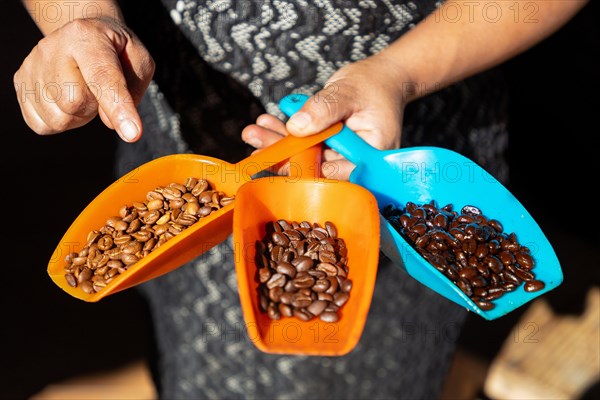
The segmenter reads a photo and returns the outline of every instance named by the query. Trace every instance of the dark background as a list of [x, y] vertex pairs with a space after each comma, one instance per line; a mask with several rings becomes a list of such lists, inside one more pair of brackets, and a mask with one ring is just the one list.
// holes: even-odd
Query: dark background
[[[117, 136], [97, 120], [77, 131], [46, 137], [37, 136], [23, 123], [12, 85], [12, 76], [41, 35], [17, 0], [1, 0], [1, 16], [0, 113], [3, 140], [2, 151], [4, 250], [2, 289], [0, 293], [1, 320], [0, 339], [0, 399], [26, 398], [49, 383], [76, 375], [119, 366], [128, 361], [147, 356], [151, 343], [148, 314], [145, 304], [135, 290], [124, 291], [93, 304], [84, 303], [65, 294], [52, 283], [46, 273], [47, 263], [62, 235], [84, 206], [114, 179], [112, 165]], [[592, 193], [599, 181], [597, 162], [600, 145], [598, 124], [600, 83], [598, 5], [590, 4], [559, 32], [533, 49], [503, 65], [511, 94], [510, 190], [517, 196], [538, 222], [555, 248], [565, 273], [564, 284], [545, 296], [559, 314], [576, 314], [581, 312], [586, 289], [599, 281], [598, 255], [591, 251], [598, 249], [598, 214]], [[491, 323], [471, 314], [459, 344], [465, 350], [489, 360], [495, 355], [509, 331], [524, 311], [525, 307]]]

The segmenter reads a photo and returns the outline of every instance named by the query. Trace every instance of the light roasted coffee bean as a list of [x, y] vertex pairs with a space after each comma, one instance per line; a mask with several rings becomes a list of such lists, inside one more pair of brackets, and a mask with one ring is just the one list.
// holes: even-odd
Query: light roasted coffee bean
[[[84, 247], [77, 253], [71, 253], [65, 257], [65, 278], [69, 286], [78, 287], [87, 293], [95, 293], [107, 286], [118, 274], [125, 273], [129, 267], [158, 248], [167, 241], [218, 209], [234, 201], [234, 196], [229, 196], [219, 191], [214, 190], [206, 180], [189, 177], [184, 184], [174, 182], [147, 192], [145, 201], [133, 202], [130, 206], [124, 205], [119, 208], [116, 215], [107, 219], [104, 226], [89, 233]], [[199, 196], [203, 196], [207, 191], [209, 196], [204, 196], [212, 206], [201, 207]]]

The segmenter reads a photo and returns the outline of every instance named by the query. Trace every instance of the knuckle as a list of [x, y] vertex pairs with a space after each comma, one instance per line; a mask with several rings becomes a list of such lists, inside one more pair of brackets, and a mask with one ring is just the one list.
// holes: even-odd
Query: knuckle
[[68, 115], [75, 116], [86, 116], [90, 114], [95, 112], [95, 107], [97, 107], [97, 102], [90, 102], [88, 98], [80, 93], [75, 94], [77, 95], [71, 96], [66, 96], [60, 101], [58, 105], [62, 112]]
[[49, 111], [44, 115], [47, 127], [48, 130], [46, 134], [52, 134], [66, 131], [73, 127], [74, 117], [71, 115], [66, 114], [58, 109], [52, 110], [54, 111]]

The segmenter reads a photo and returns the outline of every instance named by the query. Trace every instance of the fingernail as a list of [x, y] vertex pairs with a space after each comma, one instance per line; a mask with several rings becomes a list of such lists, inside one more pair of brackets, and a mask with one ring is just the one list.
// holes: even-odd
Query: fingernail
[[259, 139], [257, 137], [251, 136], [252, 137], [248, 137], [245, 141], [247, 144], [255, 148], [262, 148], [263, 144], [263, 142]]
[[128, 141], [133, 141], [139, 134], [139, 130], [137, 126], [134, 122], [129, 119], [124, 119], [119, 126], [119, 131], [122, 137]]
[[311, 118], [310, 114], [309, 114], [305, 112], [298, 112], [292, 116], [288, 122], [293, 128], [300, 131], [306, 129], [311, 122], [312, 118]]

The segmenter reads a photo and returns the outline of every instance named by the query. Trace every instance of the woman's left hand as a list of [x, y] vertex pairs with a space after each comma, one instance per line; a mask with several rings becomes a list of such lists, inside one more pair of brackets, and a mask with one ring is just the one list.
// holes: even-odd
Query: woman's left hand
[[[248, 126], [242, 132], [243, 140], [259, 150], [279, 140], [286, 135], [306, 136], [320, 132], [340, 120], [375, 148], [382, 149], [398, 148], [400, 144], [402, 120], [405, 103], [402, 92], [403, 84], [410, 81], [402, 76], [401, 72], [384, 58], [376, 56], [347, 65], [336, 72], [322, 89], [311, 97], [300, 110], [285, 123], [272, 115], [264, 114], [258, 117], [256, 123]], [[332, 149], [325, 148], [323, 153], [322, 176], [332, 179], [347, 180], [354, 165]], [[275, 172], [284, 173], [286, 165], [279, 165]]]

